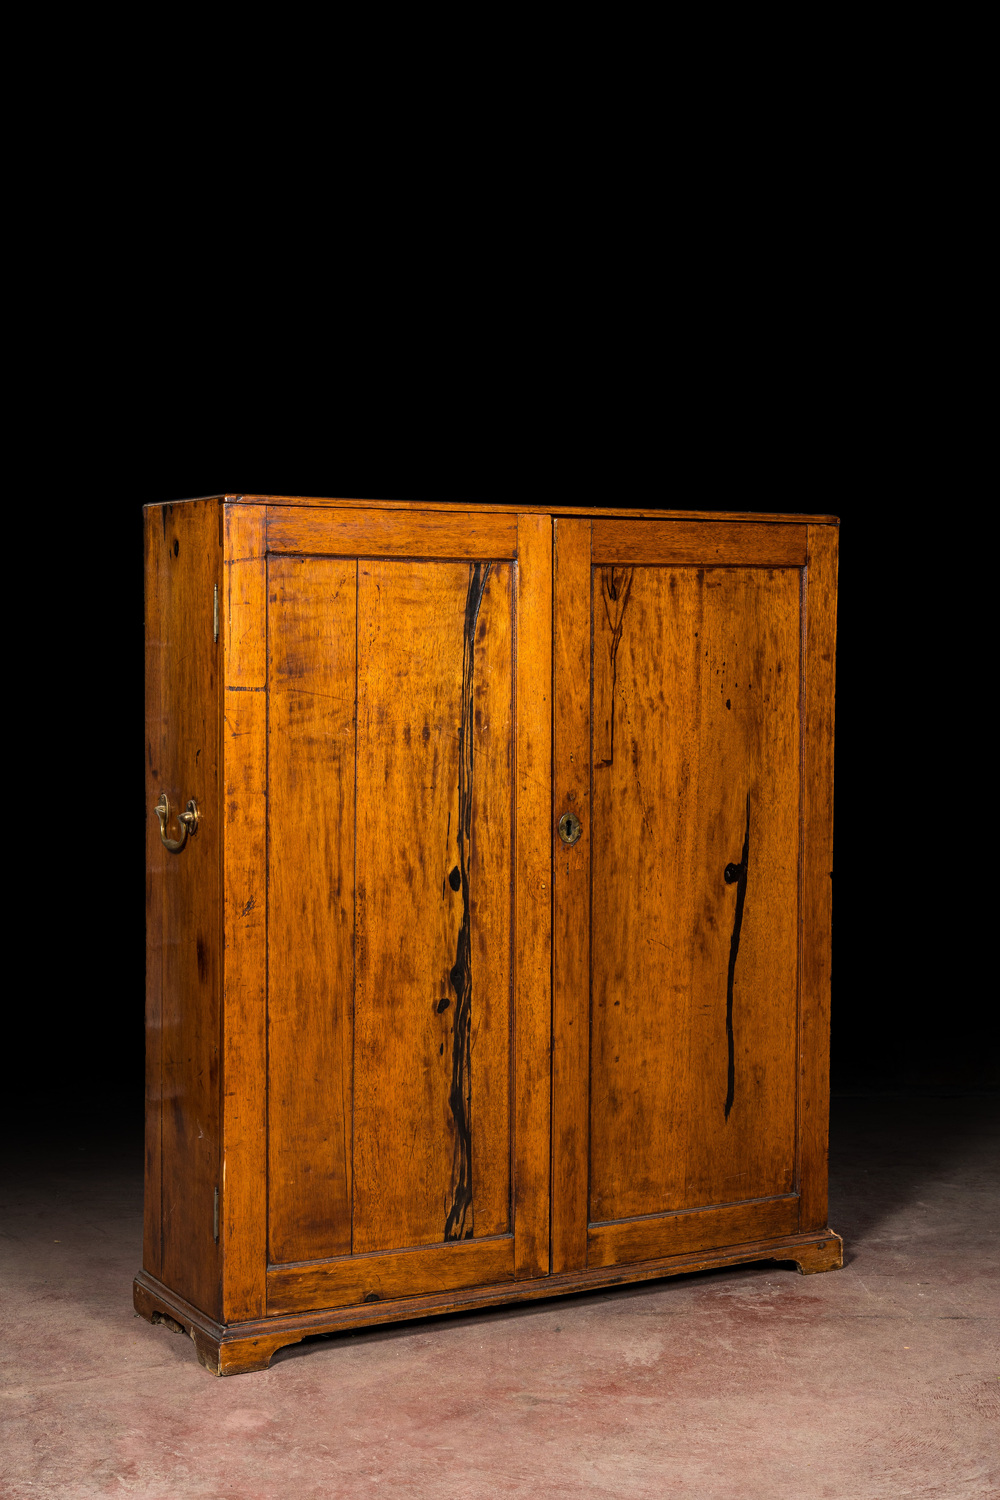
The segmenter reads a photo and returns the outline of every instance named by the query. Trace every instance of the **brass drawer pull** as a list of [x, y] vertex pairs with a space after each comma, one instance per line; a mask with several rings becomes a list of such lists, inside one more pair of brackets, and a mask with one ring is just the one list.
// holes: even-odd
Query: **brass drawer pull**
[[177, 820], [182, 830], [182, 836], [179, 840], [168, 838], [166, 831], [170, 810], [167, 794], [163, 792], [154, 809], [159, 820], [161, 842], [171, 852], [180, 852], [185, 846], [189, 835], [196, 835], [199, 818], [199, 812], [195, 798], [189, 799], [185, 812], [177, 814]]

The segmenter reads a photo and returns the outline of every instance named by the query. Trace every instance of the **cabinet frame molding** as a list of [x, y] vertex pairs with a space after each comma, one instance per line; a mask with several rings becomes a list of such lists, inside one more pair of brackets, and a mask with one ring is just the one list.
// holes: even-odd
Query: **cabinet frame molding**
[[226, 1325], [215, 1321], [142, 1270], [134, 1280], [134, 1309], [149, 1322], [170, 1321], [193, 1340], [199, 1362], [214, 1375], [249, 1373], [267, 1368], [274, 1353], [307, 1337], [424, 1317], [449, 1314], [607, 1288], [615, 1286], [755, 1262], [770, 1262], [793, 1265], [805, 1275], [837, 1270], [843, 1263], [842, 1237], [829, 1230], [818, 1233], [789, 1235], [776, 1240], [765, 1240], [608, 1268], [600, 1267], [474, 1289], [417, 1296], [335, 1310], [251, 1320]]
[[827, 1223], [830, 1077], [830, 998], [831, 994], [834, 760], [834, 722], [838, 531], [833, 525], [808, 525], [808, 558], [802, 573], [803, 676], [800, 724], [802, 752], [801, 797], [799, 987], [797, 1174], [800, 1196], [800, 1232]]

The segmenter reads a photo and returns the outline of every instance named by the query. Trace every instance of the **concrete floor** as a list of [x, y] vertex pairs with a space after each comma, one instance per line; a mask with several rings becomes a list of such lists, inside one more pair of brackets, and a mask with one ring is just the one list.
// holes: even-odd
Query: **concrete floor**
[[78, 1142], [18, 1159], [3, 1191], [3, 1498], [131, 1496], [160, 1500], [306, 1500], [375, 1495], [480, 1500], [517, 1496], [722, 1500], [899, 1500], [1000, 1495], [996, 1261], [998, 1102], [987, 1097], [835, 1100], [831, 1222], [846, 1238], [844, 1271], [804, 1278], [794, 1270], [762, 1265], [313, 1341], [278, 1353], [269, 1372], [217, 1380], [198, 1366], [191, 1341], [133, 1316], [130, 1284], [140, 1256], [141, 1152], [137, 1143]]

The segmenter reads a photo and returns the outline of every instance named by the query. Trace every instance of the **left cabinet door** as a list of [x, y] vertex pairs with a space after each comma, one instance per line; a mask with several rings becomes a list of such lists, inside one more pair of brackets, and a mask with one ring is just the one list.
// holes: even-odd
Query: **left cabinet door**
[[549, 520], [271, 507], [268, 518], [267, 597], [267, 1311], [277, 1314], [498, 1283], [548, 1271], [549, 788], [551, 542]]

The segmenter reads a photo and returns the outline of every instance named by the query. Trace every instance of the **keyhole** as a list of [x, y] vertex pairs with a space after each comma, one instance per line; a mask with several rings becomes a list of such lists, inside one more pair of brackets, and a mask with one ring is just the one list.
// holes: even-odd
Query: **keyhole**
[[572, 813], [566, 813], [559, 819], [559, 833], [564, 844], [571, 845], [576, 843], [580, 837], [582, 830], [579, 819]]

